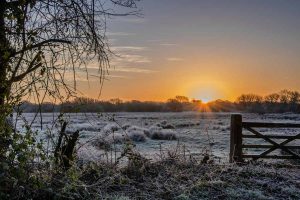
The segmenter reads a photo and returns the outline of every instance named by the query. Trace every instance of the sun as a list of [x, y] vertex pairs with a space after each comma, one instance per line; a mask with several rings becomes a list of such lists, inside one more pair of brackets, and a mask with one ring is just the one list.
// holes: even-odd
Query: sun
[[203, 103], [205, 104], [213, 100], [212, 98], [208, 96], [203, 96], [205, 97], [199, 97], [199, 98], [202, 102]]
[[186, 89], [188, 96], [196, 100], [201, 100], [203, 104], [206, 104], [210, 102], [218, 99], [223, 98], [224, 94], [224, 89], [223, 84], [217, 81], [213, 81], [213, 79], [209, 80], [205, 80], [194, 82], [190, 82], [186, 88]]
[[206, 103], [205, 104], [216, 99], [217, 96], [215, 91], [209, 88], [203, 89], [204, 88], [200, 89], [192, 93], [194, 94], [190, 95], [194, 98], [202, 101], [202, 103]]

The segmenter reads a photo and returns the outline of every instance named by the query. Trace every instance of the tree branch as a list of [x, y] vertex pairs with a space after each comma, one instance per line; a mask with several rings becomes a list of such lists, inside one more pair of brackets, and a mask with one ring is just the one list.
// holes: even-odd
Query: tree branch
[[20, 81], [28, 74], [34, 71], [40, 67], [41, 66], [41, 62], [40, 62], [35, 65], [33, 64], [36, 62], [40, 55], [40, 53], [37, 53], [33, 59], [30, 63], [29, 66], [25, 72], [17, 76], [12, 76], [12, 78], [10, 80], [11, 83]]
[[71, 41], [60, 39], [48, 39], [50, 40], [46, 40], [36, 44], [29, 46], [23, 48], [22, 50], [14, 52], [15, 53], [11, 56], [16, 56], [16, 55], [26, 51], [41, 47], [47, 44], [52, 43], [58, 43], [71, 44]]

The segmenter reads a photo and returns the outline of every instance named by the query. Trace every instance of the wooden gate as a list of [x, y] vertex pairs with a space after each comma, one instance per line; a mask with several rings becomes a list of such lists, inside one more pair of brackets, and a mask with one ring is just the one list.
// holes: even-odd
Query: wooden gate
[[[269, 123], [247, 122], [242, 122], [242, 115], [238, 114], [231, 115], [231, 125], [230, 148], [230, 162], [242, 162], [246, 158], [251, 158], [255, 160], [260, 158], [277, 159], [300, 159], [300, 154], [294, 151], [296, 149], [300, 149], [300, 146], [289, 146], [288, 144], [293, 141], [300, 138], [300, 134], [292, 136], [288, 135], [264, 135], [259, 132], [254, 128], [300, 128], [300, 124], [280, 123]], [[247, 138], [253, 138], [262, 139], [270, 144], [267, 145], [251, 144], [244, 144], [243, 141]], [[244, 148], [251, 149], [257, 148], [264, 149], [268, 149], [260, 154], [244, 154], [243, 151]], [[277, 149], [281, 149], [287, 155], [269, 155], [270, 153], [275, 151]], [[252, 133], [247, 135], [243, 134], [243, 129], [245, 129]], [[274, 141], [274, 139], [285, 139], [285, 141], [281, 142]]]

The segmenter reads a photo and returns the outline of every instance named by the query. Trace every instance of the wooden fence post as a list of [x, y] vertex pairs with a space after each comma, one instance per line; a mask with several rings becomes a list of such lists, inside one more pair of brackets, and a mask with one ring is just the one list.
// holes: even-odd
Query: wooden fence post
[[242, 115], [238, 114], [235, 114], [231, 115], [231, 123], [230, 148], [230, 159], [229, 157], [230, 162], [242, 162]]

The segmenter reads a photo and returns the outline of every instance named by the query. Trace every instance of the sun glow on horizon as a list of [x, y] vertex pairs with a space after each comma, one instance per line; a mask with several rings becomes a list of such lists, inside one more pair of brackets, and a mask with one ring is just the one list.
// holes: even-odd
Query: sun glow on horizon
[[203, 85], [201, 86], [196, 86], [192, 87], [192, 88], [189, 93], [189, 96], [194, 99], [198, 99], [202, 101], [202, 103], [206, 104], [211, 101], [215, 100], [221, 97], [222, 96], [221, 94], [222, 92], [216, 87], [212, 85]]
[[[300, 90], [299, 67], [300, 58], [297, 53], [300, 49], [299, 37], [300, 1], [291, 5], [290, 1], [271, 4], [257, 0], [249, 2], [220, 2], [216, 5], [207, 1], [195, 0], [191, 3], [178, 0], [173, 0], [171, 6], [167, 3], [159, 3], [155, 1], [143, 1], [143, 10], [147, 13], [142, 20], [132, 18], [128, 20], [123, 18], [110, 20], [107, 38], [110, 42], [111, 49], [116, 56], [111, 57], [111, 66], [108, 70], [109, 74], [105, 79], [100, 98], [106, 100], [113, 98], [118, 98], [126, 100], [153, 101], [163, 102], [178, 95], [183, 95], [193, 99], [198, 99], [205, 103], [219, 99], [233, 101], [243, 93], [254, 93], [260, 95], [265, 95], [277, 92], [283, 89]], [[96, 77], [85, 81], [85, 69], [78, 77], [81, 81], [76, 85], [79, 91], [92, 98], [98, 98], [101, 85]], [[98, 63], [92, 63], [88, 66], [89, 74], [98, 75]], [[67, 79], [74, 80], [71, 72]], [[239, 12], [243, 10], [248, 12]]]
[[200, 100], [201, 100], [203, 104], [207, 104], [209, 102], [214, 100], [210, 97], [203, 97], [201, 98], [200, 96]]

